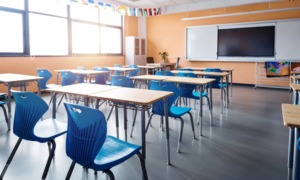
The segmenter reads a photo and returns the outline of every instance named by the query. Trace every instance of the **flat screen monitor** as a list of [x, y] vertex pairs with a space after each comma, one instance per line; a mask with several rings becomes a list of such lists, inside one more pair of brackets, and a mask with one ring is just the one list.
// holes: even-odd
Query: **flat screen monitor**
[[271, 62], [266, 62], [265, 65], [266, 69], [266, 73], [267, 77], [272, 77], [289, 76], [290, 74], [290, 62], [281, 62], [269, 61]]
[[218, 56], [231, 57], [274, 57], [275, 47], [275, 26], [265, 26], [261, 27], [247, 27], [243, 28], [221, 29], [218, 30]]

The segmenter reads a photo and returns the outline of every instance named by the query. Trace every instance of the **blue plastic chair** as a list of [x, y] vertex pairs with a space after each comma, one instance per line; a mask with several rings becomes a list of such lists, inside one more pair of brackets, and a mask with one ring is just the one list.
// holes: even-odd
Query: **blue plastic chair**
[[[179, 96], [180, 95], [180, 91], [174, 83], [172, 82], [151, 81], [150, 84], [150, 90], [170, 91], [174, 93], [173, 94], [167, 98], [168, 106], [168, 116], [176, 119], [180, 119], [181, 125], [181, 127], [178, 142], [177, 152], [180, 152], [180, 148], [182, 140], [182, 135], [183, 131], [184, 121], [182, 117], [183, 115], [188, 114], [190, 117], [191, 124], [193, 133], [193, 137], [195, 140], [194, 125], [193, 118], [191, 113], [190, 112], [192, 108], [175, 106], [174, 104], [176, 100]], [[153, 102], [152, 108], [152, 112], [149, 118], [149, 120], [146, 129], [146, 133], [148, 129], [152, 119], [153, 115], [165, 116], [164, 108], [164, 104], [163, 100], [161, 100], [154, 103]]]
[[132, 68], [136, 68], [138, 69], [134, 71], [130, 71], [129, 73], [129, 77], [135, 76], [139, 75], [140, 71], [140, 68], [136, 65], [130, 65], [127, 67]]
[[[130, 88], [134, 88], [135, 87], [133, 81], [129, 77], [123, 76], [117, 76], [113, 75], [111, 78], [111, 85], [114, 86], [118, 86]], [[126, 107], [135, 111], [134, 115], [134, 119], [132, 124], [132, 128], [130, 136], [132, 136], [133, 128], [134, 130], [134, 125], [136, 120], [137, 112], [138, 108], [133, 104], [126, 104]], [[108, 121], [115, 106], [122, 107], [124, 106], [124, 104], [119, 102], [113, 102], [112, 101], [113, 105], [109, 113], [107, 120]], [[116, 117], [116, 121], [118, 121], [118, 117]]]
[[[200, 99], [200, 92], [196, 91], [196, 89], [197, 85], [189, 84], [179, 84], [180, 94], [180, 98], [184, 98], [185, 99], [185, 103], [187, 106], [187, 99], [195, 99], [195, 101]], [[197, 78], [197, 75], [193, 73], [178, 73], [178, 76], [181, 77], [188, 77]], [[207, 92], [203, 92], [201, 96], [201, 97], [205, 97], [207, 99], [208, 105], [210, 104], [209, 97]], [[209, 107], [210, 109], [210, 106]]]
[[110, 85], [112, 83], [108, 81], [109, 75], [110, 77], [110, 72], [108, 68], [104, 67], [99, 67], [97, 66], [93, 68], [95, 71], [106, 71], [108, 72], [104, 74], [100, 74], [99, 77], [97, 74], [95, 78], [96, 80], [95, 80], [97, 84], [97, 79], [98, 78], [99, 78], [99, 82], [100, 82], [102, 83], [104, 77], [105, 84], [104, 82], [104, 84]]
[[[114, 75], [123, 75], [123, 71], [121, 71], [115, 70], [114, 73]], [[114, 67], [117, 67], [122, 68], [122, 65], [120, 64], [114, 64]]]
[[[67, 124], [57, 120], [53, 119], [45, 119], [40, 121], [41, 118], [48, 109], [48, 105], [46, 103], [42, 98], [31, 92], [13, 92], [13, 96], [16, 104], [15, 109], [14, 122], [13, 131], [15, 135], [19, 137], [19, 138], [14, 148], [9, 157], [3, 170], [1, 174], [0, 179], [2, 179], [18, 148], [22, 140], [35, 141], [42, 143], [47, 142], [49, 149], [49, 156], [41, 179], [45, 179], [47, 175], [52, 159], [53, 159], [56, 146], [54, 139], [66, 133], [67, 128]], [[40, 155], [42, 154], [37, 154], [37, 156], [44, 157]]]
[[168, 76], [175, 76], [174, 73], [170, 72], [172, 71], [165, 70], [163, 71], [157, 71], [156, 70], [155, 75]]
[[[86, 82], [87, 76], [85, 75], [78, 74], [77, 77], [77, 82], [80, 83], [85, 83]], [[80, 70], [86, 70], [86, 68], [82, 66], [77, 66], [77, 69]]]
[[1, 98], [0, 103], [0, 107], [2, 108], [4, 115], [6, 123], [7, 123], [8, 131], [10, 131], [10, 122], [8, 118], [7, 112], [5, 106], [6, 103], [7, 105], [6, 98], [6, 94], [2, 93], [0, 93], [0, 100]]
[[179, 68], [179, 71], [193, 71], [193, 69], [189, 68]]
[[[61, 85], [64, 86], [75, 84], [77, 78], [75, 74], [69, 71], [63, 71], [65, 72], [61, 72], [61, 75], [62, 81]], [[67, 98], [66, 94], [63, 94], [57, 106], [57, 109], [61, 103], [63, 98], [65, 97], [67, 100]], [[70, 97], [69, 99], [71, 99]]]
[[[226, 99], [226, 90], [227, 84], [225, 83], [221, 83], [221, 77], [217, 76], [205, 76], [205, 78], [212, 78], [216, 80], [212, 82], [212, 88], [218, 89], [222, 89], [220, 90], [224, 91], [225, 96], [222, 97], [224, 97], [223, 101], [227, 100]], [[221, 69], [217, 68], [207, 68], [203, 71], [206, 72], [224, 72]]]
[[87, 107], [73, 104], [65, 103], [65, 107], [67, 112], [68, 120], [68, 126], [66, 144], [66, 153], [73, 161], [66, 177], [67, 180], [70, 179], [73, 170], [76, 162], [85, 168], [89, 168], [95, 171], [102, 171], [108, 175], [110, 179], [114, 179], [114, 176], [110, 169], [115, 166], [122, 163], [136, 154], [138, 155], [140, 160], [144, 179], [148, 179], [144, 158], [143, 160], [140, 151], [142, 146], [131, 144], [111, 136], [107, 136], [107, 126], [105, 117], [101, 111]]

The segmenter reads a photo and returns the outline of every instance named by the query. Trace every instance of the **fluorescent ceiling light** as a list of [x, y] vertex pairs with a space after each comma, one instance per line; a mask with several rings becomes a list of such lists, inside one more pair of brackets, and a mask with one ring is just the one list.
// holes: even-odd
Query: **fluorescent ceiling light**
[[215, 15], [203, 16], [187, 18], [182, 18], [182, 21], [195, 20], [211, 18], [226, 17], [230, 16], [245, 15], [255, 14], [262, 13], [275, 12], [284, 11], [295, 10], [299, 10], [300, 8], [300, 7], [294, 7], [290, 8], [286, 8], [276, 9], [271, 9], [255, 11], [245, 12], [237, 13], [223, 14]]

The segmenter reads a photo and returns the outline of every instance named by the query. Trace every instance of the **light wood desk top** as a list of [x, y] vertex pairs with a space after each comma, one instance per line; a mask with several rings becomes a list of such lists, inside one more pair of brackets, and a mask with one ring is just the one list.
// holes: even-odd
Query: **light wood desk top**
[[202, 85], [207, 84], [211, 82], [215, 81], [215, 79], [209, 78], [199, 78], [183, 77], [174, 77], [170, 76], [172, 77], [162, 80], [164, 81], [178, 83], [193, 84]]
[[208, 76], [227, 76], [230, 74], [227, 72], [212, 72], [196, 71], [192, 71], [194, 72], [188, 71], [184, 71], [172, 70], [174, 71], [170, 71], [175, 74], [182, 73], [193, 73], [197, 75]]
[[105, 67], [108, 69], [114, 71], [125, 71], [123, 72], [129, 71], [133, 71], [138, 69], [139, 68], [135, 68], [121, 67]]
[[[186, 67], [187, 69], [191, 69], [195, 71], [203, 71], [207, 68], [203, 67]], [[227, 68], [229, 69], [225, 68], [224, 69], [222, 68], [219, 69], [226, 72], [231, 72], [235, 70], [233, 69], [231, 69]]]
[[283, 122], [285, 126], [292, 127], [300, 127], [300, 107], [299, 105], [287, 104], [282, 104], [282, 108]]
[[293, 90], [298, 91], [300, 91], [300, 84], [297, 84], [291, 83], [290, 86]]
[[157, 66], [143, 65], [138, 65], [139, 68], [144, 69], [156, 69], [161, 68], [161, 66]]
[[52, 88], [46, 89], [46, 91], [60, 93], [72, 94], [77, 95], [86, 96], [90, 94], [106, 91], [108, 91], [112, 89], [116, 89], [120, 87], [116, 86], [113, 86], [96, 84], [84, 83], [80, 83], [82, 84], [76, 84], [65, 86], [56, 87]]
[[18, 82], [35, 81], [41, 79], [43, 79], [43, 77], [35, 76], [26, 75], [10, 73], [3, 73], [5, 74], [0, 74], [0, 82], [10, 83], [11, 82]]
[[165, 79], [169, 78], [172, 76], [167, 76], [153, 75], [139, 75], [141, 76], [136, 76], [130, 77], [131, 79], [138, 80], [156, 80], [161, 81]]
[[89, 97], [102, 99], [107, 100], [122, 102], [129, 103], [144, 105], [148, 105], [165, 98], [173, 94], [173, 92], [163, 91], [159, 91], [144, 89], [129, 88], [119, 87], [121, 88], [114, 89], [107, 91], [102, 92], [89, 95]]
[[67, 72], [69, 71], [76, 74], [87, 75], [102, 74], [104, 74], [108, 72], [109, 71], [103, 71], [87, 70], [71, 69], [63, 69], [59, 70], [53, 70], [56, 72]]
[[299, 75], [300, 73], [300, 71], [291, 71], [291, 75]]

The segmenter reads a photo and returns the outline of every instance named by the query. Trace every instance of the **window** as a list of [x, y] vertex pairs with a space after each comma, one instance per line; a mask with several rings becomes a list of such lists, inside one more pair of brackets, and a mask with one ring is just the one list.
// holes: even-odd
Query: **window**
[[0, 6], [11, 8], [19, 9], [20, 10], [24, 10], [24, 0], [0, 0]]
[[72, 53], [85, 55], [89, 54], [98, 55], [102, 54], [117, 55], [121, 55], [123, 50], [122, 45], [123, 32], [122, 31], [122, 16], [117, 13], [96, 8], [93, 4], [85, 5], [71, 1], [67, 5], [67, 1], [59, 0], [0, 0], [0, 21], [1, 25], [0, 32], [0, 55], [7, 56], [5, 55], [16, 56], [24, 55], [39, 56], [70, 56]]
[[105, 27], [101, 27], [101, 53], [116, 54], [121, 54], [122, 52], [122, 47], [121, 42], [120, 40], [122, 36], [121, 34], [121, 30], [116, 28]]
[[29, 25], [30, 29], [29, 28], [30, 36], [30, 55], [68, 55], [68, 38], [67, 19], [54, 17], [35, 14], [30, 13], [29, 16], [30, 21]]
[[96, 54], [100, 53], [99, 34], [99, 27], [96, 25], [83, 23], [73, 22], [72, 25], [72, 41], [73, 53], [82, 53], [84, 54], [89, 53]]
[[2, 54], [19, 53], [24, 53], [24, 49], [23, 46], [24, 42], [23, 35], [23, 15], [18, 13], [14, 13], [10, 12], [0, 11], [0, 22], [1, 26], [0, 31], [0, 40], [1, 38], [0, 45], [0, 51]]

